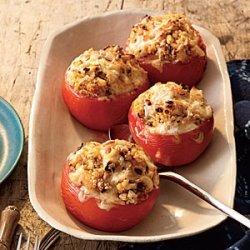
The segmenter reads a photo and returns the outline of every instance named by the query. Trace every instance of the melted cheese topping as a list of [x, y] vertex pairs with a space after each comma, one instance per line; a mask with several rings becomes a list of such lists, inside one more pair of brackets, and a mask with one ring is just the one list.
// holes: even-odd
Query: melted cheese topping
[[147, 73], [141, 68], [133, 55], [125, 54], [123, 50], [118, 45], [105, 48], [104, 50], [95, 50], [91, 48], [73, 60], [66, 72], [65, 79], [67, 84], [68, 84], [79, 94], [103, 98], [107, 98], [125, 93], [128, 93], [133, 91], [147, 81]]
[[68, 158], [68, 163], [70, 167], [70, 172], [69, 177], [72, 182], [81, 188], [78, 197], [80, 201], [93, 197], [100, 200], [99, 207], [107, 210], [116, 204], [135, 204], [142, 200], [147, 199], [148, 195], [154, 188], [158, 188], [159, 182], [159, 177], [157, 173], [157, 168], [145, 154], [141, 147], [133, 143], [122, 140], [111, 140], [102, 144], [95, 142], [88, 142], [80, 147], [77, 151], [71, 154]]
[[206, 100], [204, 98], [202, 90], [199, 90], [193, 86], [190, 91], [173, 82], [169, 82], [165, 84], [161, 83], [157, 83], [145, 92], [138, 96], [136, 100], [133, 103], [133, 109], [140, 118], [144, 120], [147, 127], [151, 133], [162, 134], [171, 134], [173, 135], [190, 131], [200, 126], [203, 121], [212, 117], [213, 113], [211, 106], [207, 104]]
[[141, 21], [141, 22], [133, 26], [129, 39], [128, 39], [126, 51], [129, 53], [134, 54], [138, 59], [142, 59], [147, 56], [158, 67], [162, 65], [162, 61], [175, 62], [187, 62], [194, 56], [203, 57], [206, 55], [205, 46], [198, 31], [194, 29], [189, 21], [187, 21], [185, 15], [175, 14], [170, 14], [166, 16], [145, 16]]

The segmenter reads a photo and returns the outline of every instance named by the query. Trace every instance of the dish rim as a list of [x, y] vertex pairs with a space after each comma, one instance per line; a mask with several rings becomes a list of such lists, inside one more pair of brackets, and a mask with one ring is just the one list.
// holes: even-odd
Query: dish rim
[[[124, 235], [102, 234], [104, 235], [89, 233], [83, 236], [78, 230], [71, 228], [69, 232], [66, 226], [59, 223], [42, 208], [35, 194], [31, 190], [32, 181], [30, 180], [35, 177], [34, 171], [30, 171], [29, 157], [28, 158], [28, 187], [30, 200], [32, 205], [42, 219], [55, 228], [57, 228], [61, 231], [79, 238], [89, 240], [107, 240], [133, 242], [152, 242], [164, 240], [175, 239], [193, 235], [207, 230], [217, 225], [227, 218], [227, 216], [223, 214], [218, 219], [216, 223], [213, 222], [205, 228], [200, 230], [195, 230], [189, 234], [189, 232], [169, 237], [168, 235], [152, 236], [130, 236]], [[34, 133], [33, 120], [37, 115], [38, 111], [37, 107], [40, 100], [38, 94], [42, 87], [44, 67], [42, 66], [46, 64], [52, 42], [55, 38], [63, 32], [73, 27], [92, 19], [99, 18], [104, 18], [111, 15], [122, 14], [124, 15], [133, 13], [136, 14], [162, 14], [161, 12], [144, 9], [130, 9], [126, 10], [122, 10], [107, 12], [103, 14], [89, 16], [63, 26], [50, 34], [44, 45], [41, 56], [37, 75], [36, 88], [33, 100], [38, 100], [32, 103], [31, 113], [29, 127], [30, 125], [30, 130], [28, 154], [30, 156], [33, 145], [33, 137]], [[231, 101], [228, 103], [229, 105], [225, 107], [225, 113], [230, 114], [230, 119], [233, 126], [233, 112], [231, 112], [232, 108], [232, 95], [230, 85], [230, 81], [225, 61], [219, 41], [211, 32], [204, 28], [197, 25], [193, 24], [194, 27], [197, 27], [205, 32], [209, 33], [210, 41], [216, 48], [216, 57], [224, 58], [222, 61], [218, 60], [222, 78], [226, 86], [230, 86], [225, 88], [227, 92], [225, 93]], [[236, 166], [232, 174], [235, 176], [234, 181], [232, 184], [234, 191], [230, 199], [230, 207], [232, 207], [234, 201], [236, 181]], [[236, 153], [234, 149], [233, 152], [232, 158], [236, 163]], [[236, 148], [234, 139], [232, 147]]]

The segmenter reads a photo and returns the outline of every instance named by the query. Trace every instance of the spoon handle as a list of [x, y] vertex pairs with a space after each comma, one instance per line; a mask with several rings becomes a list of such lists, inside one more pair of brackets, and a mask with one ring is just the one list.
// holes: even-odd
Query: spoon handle
[[227, 206], [222, 203], [213, 197], [211, 195], [182, 176], [176, 173], [172, 172], [168, 171], [170, 172], [161, 172], [158, 174], [162, 177], [172, 181], [178, 184], [188, 190], [219, 210], [221, 211], [230, 217], [234, 219], [244, 225], [248, 228], [250, 228], [250, 220], [238, 212]]
[[18, 209], [14, 206], [8, 206], [3, 210], [1, 214], [0, 225], [0, 250], [8, 250], [10, 247], [12, 238], [17, 224], [20, 218], [20, 213]]

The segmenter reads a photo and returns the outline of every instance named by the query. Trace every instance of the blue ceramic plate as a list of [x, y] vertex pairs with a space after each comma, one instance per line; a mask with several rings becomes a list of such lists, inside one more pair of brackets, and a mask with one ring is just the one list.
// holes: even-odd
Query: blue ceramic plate
[[23, 150], [24, 142], [24, 133], [22, 124], [16, 112], [10, 104], [0, 97], [0, 183], [2, 183], [8, 175], [9, 175], [16, 165], [20, 157]]

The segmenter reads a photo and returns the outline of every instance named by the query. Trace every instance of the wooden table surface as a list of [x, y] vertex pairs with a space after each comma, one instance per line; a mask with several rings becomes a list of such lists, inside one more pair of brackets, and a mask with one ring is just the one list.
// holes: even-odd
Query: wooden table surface
[[[49, 225], [40, 219], [29, 201], [27, 177], [27, 158], [29, 131], [29, 119], [33, 95], [36, 87], [36, 77], [42, 48], [49, 34], [64, 25], [90, 15], [96, 15], [115, 10], [140, 8], [185, 14], [192, 22], [209, 30], [219, 38], [226, 61], [237, 59], [250, 58], [250, 0], [207, 0], [199, 1], [171, 0], [167, 1], [161, 0], [95, 0], [91, 1], [85, 0], [68, 0], [64, 1], [58, 0], [0, 0], [0, 54], [1, 58], [0, 75], [0, 95], [13, 105], [20, 117], [25, 131], [25, 145], [23, 154], [19, 163], [11, 174], [0, 186], [0, 210], [11, 204], [17, 205], [21, 212], [21, 218], [17, 231], [27, 233], [31, 230], [43, 235], [50, 229]], [[62, 233], [60, 239], [52, 249], [116, 249], [124, 243], [112, 242], [88, 241], [80, 240]]]

